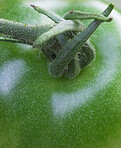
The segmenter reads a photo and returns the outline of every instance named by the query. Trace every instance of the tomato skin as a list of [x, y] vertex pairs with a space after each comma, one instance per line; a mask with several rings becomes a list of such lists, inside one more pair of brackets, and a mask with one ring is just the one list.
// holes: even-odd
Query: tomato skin
[[[73, 80], [69, 80], [65, 78], [54, 78], [48, 74], [47, 66], [45, 57], [37, 49], [33, 50], [31, 46], [19, 44], [7, 43], [0, 42], [0, 122], [0, 147], [3, 148], [41, 148], [68, 148], [121, 148], [121, 141], [120, 143], [121, 136], [121, 76], [121, 31], [121, 14], [115, 10], [111, 14], [114, 22], [101, 24], [101, 25], [90, 39], [96, 50], [96, 59], [91, 65], [83, 70], [78, 77]], [[1, 2], [0, 17], [1, 18], [32, 24], [44, 24], [52, 22], [42, 15], [39, 14], [29, 7], [29, 2], [24, 3], [13, 0], [14, 3], [7, 6], [5, 4], [9, 1], [5, 1]], [[108, 6], [102, 2], [90, 1], [77, 3], [57, 2], [48, 4], [46, 3], [49, 8], [62, 16], [66, 12], [72, 9], [90, 12], [96, 12], [100, 13]], [[46, 8], [44, 1], [38, 1], [37, 4]], [[84, 21], [87, 25], [90, 21]], [[4, 10], [2, 6], [6, 6]]]

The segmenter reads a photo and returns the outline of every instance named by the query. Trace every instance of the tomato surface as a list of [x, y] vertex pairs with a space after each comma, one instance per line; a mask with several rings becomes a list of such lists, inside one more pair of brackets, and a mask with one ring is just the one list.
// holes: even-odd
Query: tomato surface
[[[83, 69], [79, 75], [75, 79], [71, 80], [64, 78], [54, 78], [49, 75], [47, 67], [46, 58], [42, 55], [38, 49], [33, 49], [30, 45], [19, 44], [0, 42], [0, 148], [68, 148], [121, 148], [121, 13], [114, 9], [110, 16], [113, 17], [113, 21], [109, 23], [103, 23], [95, 32], [90, 39], [96, 50], [96, 57], [94, 62], [89, 66]], [[100, 1], [83, 1], [75, 3], [62, 1], [25, 1], [5, 0], [0, 2], [0, 18], [3, 18], [28, 24], [39, 25], [53, 22], [45, 16], [34, 11], [30, 6], [32, 3], [53, 11], [61, 16], [68, 11], [73, 9], [88, 12], [101, 13], [108, 5]], [[86, 20], [82, 22], [88, 25], [92, 20]]]

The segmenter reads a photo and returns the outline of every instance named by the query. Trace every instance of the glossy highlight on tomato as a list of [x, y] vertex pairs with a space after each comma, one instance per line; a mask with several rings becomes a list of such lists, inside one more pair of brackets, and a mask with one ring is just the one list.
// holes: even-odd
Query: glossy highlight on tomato
[[[90, 41], [96, 49], [96, 57], [94, 62], [90, 66], [85, 68], [75, 79], [71, 80], [64, 78], [54, 78], [49, 75], [45, 58], [38, 49], [32, 49], [32, 46], [10, 43], [0, 42], [0, 122], [0, 148], [34, 148], [62, 148], [66, 147], [73, 148], [121, 148], [121, 108], [120, 110], [121, 102], [121, 41], [121, 14], [118, 10], [113, 10], [110, 16], [113, 18], [113, 22], [102, 24], [91, 37]], [[6, 0], [0, 2], [0, 18], [2, 18], [20, 22], [27, 24], [34, 24], [39, 25], [53, 23], [51, 20], [46, 17], [35, 12], [30, 6], [32, 3], [53, 11], [61, 16], [72, 9], [88, 12], [101, 13], [108, 5], [100, 1], [82, 1], [77, 3], [56, 1], [35, 1], [27, 2], [13, 0], [10, 2]], [[90, 21], [82, 21], [87, 25]]]

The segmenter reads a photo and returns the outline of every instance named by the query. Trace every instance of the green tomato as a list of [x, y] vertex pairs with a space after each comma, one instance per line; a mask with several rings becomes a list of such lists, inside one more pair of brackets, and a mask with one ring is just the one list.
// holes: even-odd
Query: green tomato
[[[0, 42], [0, 148], [68, 148], [121, 148], [121, 77], [121, 15], [117, 10], [113, 10], [111, 16], [114, 20], [110, 23], [105, 23], [100, 26], [93, 35], [90, 40], [96, 50], [96, 57], [94, 62], [90, 66], [83, 69], [79, 76], [72, 80], [64, 78], [54, 78], [48, 74], [45, 57], [36, 49], [32, 49], [32, 47], [27, 45]], [[36, 25], [53, 23], [48, 18], [35, 12], [30, 6], [30, 2], [15, 2], [15, 0], [11, 0], [11, 2], [7, 0], [0, 2], [0, 18], [2, 18], [29, 24], [38, 24]], [[108, 5], [100, 1], [85, 1], [74, 3], [55, 1], [39, 1], [33, 2], [33, 3], [50, 10], [54, 11], [61, 16], [68, 11], [73, 9], [88, 12], [101, 13]], [[82, 21], [87, 25], [91, 21]]]

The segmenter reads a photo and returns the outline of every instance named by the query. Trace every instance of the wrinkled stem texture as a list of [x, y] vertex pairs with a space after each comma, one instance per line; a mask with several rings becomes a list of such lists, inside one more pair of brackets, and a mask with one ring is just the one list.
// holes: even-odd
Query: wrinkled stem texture
[[2, 34], [6, 35], [6, 36], [11, 38], [20, 40], [24, 43], [27, 44], [32, 45], [35, 40], [42, 34], [45, 32], [50, 30], [53, 26], [47, 26], [49, 25], [45, 26], [46, 25], [42, 26], [36, 26], [28, 25], [20, 23], [15, 22], [2, 19], [0, 19], [0, 34]]
[[[79, 34], [61, 50], [54, 61], [49, 65], [50, 67], [50, 73], [56, 77], [60, 76], [63, 72], [65, 68], [79, 51], [80, 49], [83, 45], [93, 33], [102, 22], [103, 21], [95, 20], [84, 30], [84, 31]], [[111, 3], [108, 7], [108, 8], [101, 14], [107, 17], [111, 12], [113, 8], [113, 6]]]
[[45, 15], [56, 23], [59, 23], [60, 21], [64, 21], [64, 18], [63, 18], [56, 14], [43, 8], [37, 7], [39, 6], [31, 5], [31, 7], [32, 7], [38, 12]]
[[[43, 48], [43, 44], [44, 46], [44, 50], [46, 50], [47, 51], [43, 51], [48, 57], [53, 59], [49, 64], [49, 73], [55, 77], [59, 77], [64, 74], [68, 77], [74, 77], [79, 74], [81, 68], [79, 60], [78, 54], [83, 45], [86, 43], [89, 38], [98, 27], [101, 23], [106, 21], [108, 22], [112, 20], [112, 18], [106, 18], [111, 12], [113, 8], [113, 4], [110, 4], [107, 8], [101, 15], [80, 13], [81, 12], [75, 12], [71, 11], [70, 13], [65, 13], [67, 14], [63, 18], [49, 11], [42, 8], [40, 8], [34, 5], [31, 5], [36, 11], [45, 15], [55, 22], [55, 24], [48, 26], [50, 25], [36, 26], [28, 25], [11, 21], [0, 19], [0, 34], [5, 35], [5, 37], [10, 38], [8, 39], [4, 38], [3, 40], [1, 37], [0, 41], [16, 42], [23, 43], [31, 45], [33, 45], [33, 47], [38, 47], [39, 49]], [[58, 51], [56, 55], [55, 52], [57, 51], [48, 51], [51, 49], [46, 48], [45, 44], [47, 44], [48, 40], [54, 39], [56, 35], [60, 43], [65, 43], [61, 45], [61, 50], [57, 49]], [[95, 18], [95, 19], [85, 30], [85, 26], [78, 21], [66, 20], [64, 20], [69, 18], [70, 19], [84, 19]], [[68, 35], [68, 39], [66, 39], [67, 35], [64, 36], [63, 32], [69, 33], [70, 30], [72, 34], [74, 31], [81, 32], [76, 35], [76, 36], [72, 38]], [[88, 50], [91, 54], [85, 52], [86, 55], [91, 55], [92, 57], [88, 59], [86, 65], [87, 65], [88, 61], [90, 61], [89, 59], [94, 59], [94, 52], [93, 48], [90, 47], [90, 51]], [[64, 71], [68, 66], [68, 72], [64, 73]], [[54, 45], [53, 48], [55, 49]], [[52, 43], [53, 44], [56, 42]]]
[[93, 13], [89, 13], [77, 11], [76, 11], [72, 12], [73, 13], [69, 12], [64, 15], [64, 17], [67, 21], [68, 19], [75, 20], [75, 19], [82, 20], [87, 19], [85, 20], [90, 19], [96, 19], [101, 21], [110, 22], [111, 20], [111, 18], [106, 18], [105, 16]]

